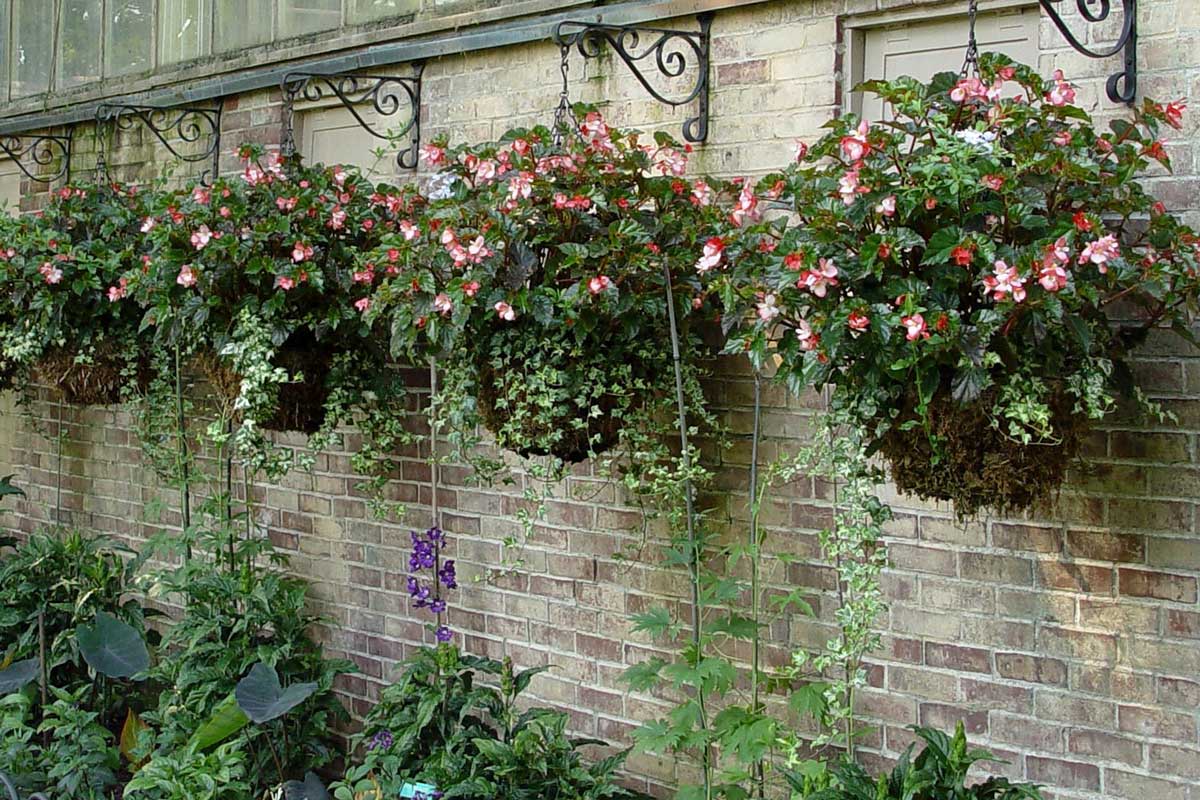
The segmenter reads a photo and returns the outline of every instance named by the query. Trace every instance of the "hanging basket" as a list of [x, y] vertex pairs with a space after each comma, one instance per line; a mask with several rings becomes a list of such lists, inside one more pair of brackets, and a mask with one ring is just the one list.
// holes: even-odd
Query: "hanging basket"
[[579, 349], [547, 340], [544, 332], [535, 323], [519, 324], [499, 335], [497, 340], [479, 349], [475, 365], [476, 397], [479, 414], [486, 428], [496, 436], [497, 445], [525, 457], [552, 455], [568, 463], [578, 463], [615, 447], [638, 398], [626, 394], [595, 387], [630, 387], [642, 367], [638, 359], [621, 357], [625, 349], [611, 342]]
[[[267, 430], [283, 432], [293, 431], [311, 435], [319, 431], [326, 419], [326, 405], [329, 395], [327, 382], [333, 360], [333, 352], [329, 346], [318, 344], [310, 334], [294, 334], [280, 347], [272, 361], [273, 366], [282, 368], [291, 375], [302, 375], [303, 379], [278, 385], [274, 411], [268, 418], [257, 421], [258, 426]], [[216, 354], [207, 350], [199, 356], [199, 365], [216, 393], [231, 407], [241, 392], [241, 376]]]
[[[46, 352], [39, 360], [36, 366], [37, 379], [58, 390], [64, 402], [74, 405], [91, 406], [115, 405], [122, 401], [122, 390], [129, 380], [126, 371], [128, 363], [126, 355], [122, 354], [115, 345], [105, 345], [98, 348], [90, 363], [77, 363], [75, 356], [71, 351], [61, 348], [54, 348]], [[149, 381], [149, 366], [145, 359], [139, 357], [136, 381], [143, 390]]]
[[928, 430], [918, 424], [905, 429], [904, 422], [915, 421], [916, 396], [906, 397], [902, 415], [875, 444], [890, 465], [892, 478], [899, 491], [925, 499], [952, 501], [959, 519], [972, 517], [985, 509], [1007, 512], [1024, 510], [1051, 497], [1064, 482], [1068, 467], [1077, 456], [1090, 426], [1087, 417], [1073, 412], [1074, 401], [1059, 388], [1049, 398], [1053, 436], [1049, 441], [1026, 444], [1011, 437], [993, 422], [994, 390], [965, 405], [954, 402], [945, 388], [931, 402], [928, 415], [932, 428]]

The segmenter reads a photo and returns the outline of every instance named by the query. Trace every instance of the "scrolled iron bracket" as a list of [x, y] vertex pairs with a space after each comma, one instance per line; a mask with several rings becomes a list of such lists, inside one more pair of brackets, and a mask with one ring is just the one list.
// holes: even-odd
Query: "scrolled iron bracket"
[[[73, 140], [73, 129], [69, 129], [66, 135], [41, 134], [36, 136], [14, 135], [0, 135], [0, 150], [4, 151], [30, 180], [41, 183], [50, 184], [63, 177], [69, 183]], [[51, 173], [45, 174], [36, 168], [58, 164]], [[28, 159], [36, 166], [32, 169], [24, 163]]]
[[[215, 106], [207, 107], [184, 106], [168, 107], [113, 103], [103, 103], [96, 107], [96, 120], [98, 124], [112, 123], [117, 130], [130, 131], [140, 124], [144, 125], [174, 157], [188, 163], [198, 163], [211, 159], [211, 168], [202, 172], [201, 181], [210, 184], [219, 172], [223, 100], [218, 100]], [[190, 153], [179, 149], [178, 144], [194, 144], [207, 135], [208, 143], [200, 153]]]
[[[1109, 58], [1119, 53], [1123, 54], [1123, 69], [1108, 77], [1106, 84], [1107, 97], [1114, 102], [1130, 104], [1134, 102], [1137, 89], [1137, 0], [1119, 0], [1123, 13], [1121, 32], [1116, 41], [1108, 47], [1097, 50], [1088, 47], [1069, 27], [1056, 8], [1063, 0], [1039, 0], [1040, 5], [1051, 21], [1074, 50], [1086, 56], [1097, 59]], [[1073, 0], [1080, 15], [1087, 23], [1098, 23], [1107, 20], [1112, 10], [1114, 0]]]
[[[710, 35], [713, 13], [698, 14], [699, 31], [693, 31], [570, 21], [561, 22], [555, 29], [554, 40], [561, 48], [575, 48], [585, 59], [598, 58], [608, 47], [627, 65], [639, 83], [656, 101], [672, 107], [680, 107], [697, 100], [697, 114], [684, 121], [682, 130], [685, 141], [697, 143], [705, 141], [708, 135], [710, 80]], [[663, 78], [671, 79], [681, 77], [694, 62], [698, 75], [683, 97], [668, 97], [654, 87], [641, 62], [652, 65]]]
[[[410, 77], [368, 75], [353, 73], [328, 74], [305, 72], [288, 72], [281, 83], [285, 106], [281, 147], [285, 156], [295, 154], [294, 107], [298, 100], [317, 103], [331, 94], [349, 111], [359, 126], [375, 137], [390, 142], [400, 141], [411, 134], [409, 146], [397, 151], [396, 162], [401, 169], [416, 169], [420, 144], [421, 87], [424, 64], [418, 61], [414, 66], [415, 74]], [[360, 109], [367, 105], [381, 117], [395, 117], [405, 108], [409, 112], [399, 127], [382, 131], [364, 117]]]

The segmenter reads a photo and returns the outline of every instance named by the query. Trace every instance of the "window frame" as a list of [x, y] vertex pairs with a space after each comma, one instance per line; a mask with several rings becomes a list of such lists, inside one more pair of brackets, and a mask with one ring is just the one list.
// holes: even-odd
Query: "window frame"
[[[866, 39], [869, 30], [918, 21], [936, 21], [954, 17], [966, 17], [961, 4], [940, 4], [905, 9], [850, 15], [841, 19], [843, 54], [839, 76], [840, 86], [837, 94], [840, 107], [844, 112], [861, 114], [863, 103], [862, 93], [853, 90], [863, 79], [866, 61]], [[978, 9], [979, 14], [1025, 8], [1039, 9], [1037, 0], [979, 0]]]

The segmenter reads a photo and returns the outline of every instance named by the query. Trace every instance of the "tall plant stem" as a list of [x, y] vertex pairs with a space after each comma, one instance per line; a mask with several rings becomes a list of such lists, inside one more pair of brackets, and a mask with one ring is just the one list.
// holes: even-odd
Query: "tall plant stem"
[[[846, 588], [840, 577], [842, 573], [842, 565], [841, 526], [838, 515], [839, 501], [839, 486], [835, 476], [831, 476], [832, 492], [832, 513], [833, 525], [832, 534], [835, 544], [835, 567], [839, 578], [837, 585], [839, 608], [844, 608], [847, 601]], [[854, 756], [853, 732], [854, 728], [853, 714], [854, 688], [850, 679], [852, 664], [848, 661], [842, 665], [847, 677], [846, 701], [847, 713], [844, 726], [847, 758], [853, 762]], [[833, 454], [835, 432], [830, 418], [831, 388], [826, 386], [824, 390], [824, 399], [828, 453], [831, 459]], [[841, 636], [845, 637], [844, 629]]]
[[63, 513], [62, 500], [63, 468], [63, 445], [65, 436], [63, 425], [63, 409], [65, 404], [61, 392], [57, 405], [56, 452], [55, 525], [59, 528], [62, 524]]
[[[750, 513], [749, 548], [751, 563], [751, 615], [754, 631], [752, 643], [751, 674], [751, 693], [753, 713], [759, 713], [762, 707], [760, 697], [761, 634], [760, 627], [760, 552], [761, 540], [759, 524], [762, 496], [759, 491], [758, 461], [761, 424], [761, 375], [757, 367], [754, 372], [754, 398], [750, 474]], [[754, 780], [759, 799], [765, 797], [765, 773], [763, 760], [759, 759], [754, 766]]]
[[[438, 496], [440, 483], [436, 409], [435, 405], [438, 391], [438, 374], [436, 358], [431, 357], [429, 361], [430, 377], [429, 416], [430, 435], [431, 489], [431, 526], [440, 530], [440, 509]], [[440, 537], [434, 546], [435, 563], [434, 584], [436, 594], [440, 599], [441, 591], [441, 541]], [[443, 623], [443, 614], [439, 612], [436, 619], [440, 627]]]
[[[180, 483], [180, 502], [182, 526], [185, 534], [191, 527], [190, 488], [189, 455], [186, 434], [186, 424], [184, 411], [181, 348], [177, 341], [174, 346], [174, 366], [176, 418], [177, 454]], [[192, 554], [190, 540], [184, 539], [187, 541], [185, 553], [186, 560], [190, 561]]]
[[[701, 566], [701, 550], [696, 531], [686, 404], [683, 380], [681, 353], [673, 295], [672, 280], [669, 265], [664, 259], [663, 269], [666, 287], [666, 295], [672, 350], [681, 450], [681, 462], [685, 477], [684, 490], [687, 534], [690, 548], [690, 568], [692, 603], [691, 615], [692, 627], [692, 642], [695, 660], [699, 662], [702, 651], [702, 617], [700, 584]], [[702, 756], [702, 765], [705, 799], [713, 800], [711, 749], [709, 743], [705, 741]], [[708, 727], [706, 700], [703, 686], [697, 686], [697, 695], [701, 729], [707, 733]]]

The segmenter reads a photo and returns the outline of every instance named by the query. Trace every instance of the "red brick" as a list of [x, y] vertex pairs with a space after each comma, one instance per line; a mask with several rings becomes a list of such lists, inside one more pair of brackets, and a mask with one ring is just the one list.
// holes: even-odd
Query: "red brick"
[[1188, 785], [1164, 780], [1148, 776], [1110, 768], [1106, 768], [1104, 772], [1105, 788], [1107, 793], [1113, 796], [1133, 800], [1188, 800]]
[[973, 736], [982, 736], [988, 733], [988, 711], [970, 711], [956, 706], [936, 703], [921, 703], [919, 707], [920, 725], [927, 727], [932, 727], [944, 730], [953, 730], [959, 721], [962, 721], [966, 733]]
[[1121, 594], [1138, 597], [1147, 597], [1176, 602], [1193, 603], [1197, 602], [1197, 581], [1195, 577], [1124, 568], [1119, 569], [1119, 590]]
[[997, 653], [995, 657], [998, 674], [1002, 677], [1020, 681], [1060, 686], [1065, 686], [1067, 682], [1067, 666], [1062, 660], [1018, 653]]
[[991, 665], [990, 652], [984, 649], [928, 642], [925, 645], [925, 662], [928, 666], [961, 671], [987, 673], [991, 672]]
[[1191, 743], [1197, 739], [1196, 722], [1194, 714], [1179, 713], [1162, 709], [1122, 705], [1119, 709], [1119, 730], [1159, 738], [1178, 740]]
[[741, 62], [717, 65], [716, 71], [717, 85], [721, 86], [766, 83], [770, 78], [769, 62], [764, 58]]
[[1143, 561], [1145, 556], [1145, 537], [1140, 535], [1100, 531], [1072, 530], [1067, 533], [1067, 551], [1072, 557], [1076, 558], [1127, 563]]
[[1092, 756], [1101, 760], [1118, 761], [1134, 766], [1141, 765], [1143, 757], [1143, 745], [1136, 740], [1099, 731], [1083, 730], [1071, 730], [1068, 737], [1068, 752], [1077, 755]]
[[1100, 787], [1100, 769], [1094, 764], [1033, 756], [1027, 756], [1026, 761], [1027, 776], [1032, 780], [1039, 783], [1047, 783], [1059, 787], [1098, 791]]
[[1111, 568], [1069, 562], [1051, 561], [1044, 560], [1036, 562], [1035, 569], [1039, 585], [1052, 589], [1097, 595], [1109, 595], [1113, 594], [1114, 573]]

